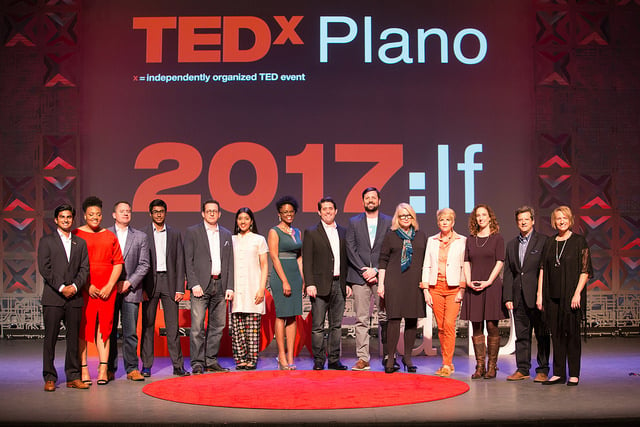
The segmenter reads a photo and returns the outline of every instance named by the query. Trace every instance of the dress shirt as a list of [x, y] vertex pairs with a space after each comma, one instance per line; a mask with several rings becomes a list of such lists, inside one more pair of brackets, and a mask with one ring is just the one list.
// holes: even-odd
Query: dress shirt
[[167, 235], [166, 225], [163, 223], [162, 229], [158, 230], [154, 224], [152, 224], [154, 241], [156, 257], [156, 272], [167, 272], [166, 257]]
[[339, 237], [337, 229], [337, 225], [334, 221], [331, 225], [327, 225], [322, 220], [321, 222], [328, 237], [333, 255], [334, 259], [334, 263], [333, 276], [340, 276], [340, 246]]
[[116, 225], [115, 224], [115, 228], [117, 236], [123, 256], [124, 256], [124, 251], [126, 243], [128, 232], [128, 226], [124, 228], [121, 228]]
[[[62, 241], [65, 251], [68, 263], [70, 260], [70, 255], [72, 242], [71, 233], [67, 236], [59, 229], [57, 229], [57, 231]], [[62, 292], [66, 284], [62, 284], [58, 289], [59, 292]], [[77, 292], [77, 287], [74, 282], [72, 284], [76, 290]]]
[[520, 266], [522, 266], [526, 252], [526, 251], [532, 232], [530, 231], [527, 235], [523, 237], [520, 233], [518, 236], [519, 244], [519, 256]]
[[211, 274], [214, 276], [221, 274], [221, 265], [220, 242], [220, 237], [219, 228], [217, 224], [213, 227], [205, 222], [205, 227], [209, 244], [212, 266], [211, 264], [212, 269]]

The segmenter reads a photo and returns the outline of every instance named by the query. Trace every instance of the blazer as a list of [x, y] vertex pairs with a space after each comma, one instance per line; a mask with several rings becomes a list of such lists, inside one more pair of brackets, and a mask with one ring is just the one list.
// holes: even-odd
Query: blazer
[[[82, 307], [84, 303], [81, 291], [86, 284], [89, 273], [89, 259], [86, 241], [75, 235], [71, 234], [71, 247], [69, 261], [67, 258], [63, 243], [56, 229], [52, 234], [43, 236], [40, 240], [37, 251], [38, 269], [44, 280], [44, 286], [41, 300], [42, 305], [55, 306], [63, 306], [69, 301], [73, 307]], [[78, 291], [75, 295], [68, 299], [59, 291], [60, 285], [75, 283]]]
[[[211, 254], [204, 222], [189, 227], [186, 231], [184, 241], [185, 268], [187, 280], [187, 288], [190, 290], [199, 285], [206, 293], [211, 277], [211, 271], [212, 265]], [[234, 290], [234, 265], [232, 235], [230, 231], [218, 224], [220, 236], [221, 274], [222, 285], [225, 290]]]
[[[328, 237], [321, 222], [314, 227], [307, 229], [304, 234], [302, 255], [303, 259], [303, 273], [306, 286], [317, 286], [317, 296], [326, 296], [330, 294], [334, 273], [334, 257]], [[346, 295], [347, 258], [346, 251], [346, 230], [344, 227], [337, 225], [337, 229], [340, 243], [340, 284], [343, 294]]]
[[[142, 282], [150, 267], [149, 253], [147, 235], [141, 231], [129, 226], [125, 246], [122, 251], [124, 262], [122, 274], [119, 280], [128, 280], [131, 284], [130, 290], [124, 296], [124, 302], [137, 303], [142, 302]], [[115, 225], [107, 228], [117, 236]]]
[[[447, 257], [446, 268], [446, 279], [449, 287], [459, 287], [461, 282], [466, 282], [463, 269], [464, 265], [464, 258], [466, 241], [466, 237], [455, 233], [455, 239], [451, 243]], [[422, 272], [422, 282], [426, 283], [430, 286], [435, 286], [437, 281], [438, 269], [438, 259], [440, 244], [439, 239], [440, 233], [428, 238]]]
[[379, 212], [376, 234], [373, 245], [371, 247], [366, 216], [365, 212], [351, 218], [348, 225], [346, 236], [346, 246], [348, 262], [347, 282], [353, 284], [363, 284], [366, 282], [362, 276], [362, 268], [367, 267], [378, 268], [378, 260], [383, 239], [386, 233], [391, 228], [392, 218]]
[[[185, 270], [184, 251], [181, 233], [177, 230], [165, 224], [167, 242], [166, 243], [166, 268], [169, 290], [172, 297], [177, 293], [185, 293]], [[145, 229], [149, 245], [150, 268], [143, 281], [143, 288], [149, 298], [153, 296], [155, 292], [157, 280], [157, 259], [154, 235], [154, 224], [150, 224]]]
[[503, 283], [503, 303], [512, 301], [515, 309], [520, 303], [523, 295], [524, 297], [524, 302], [528, 308], [534, 308], [536, 303], [536, 298], [540, 265], [544, 247], [547, 237], [533, 230], [526, 251], [523, 264], [521, 266], [519, 259], [519, 240], [517, 236], [507, 244], [504, 264]]

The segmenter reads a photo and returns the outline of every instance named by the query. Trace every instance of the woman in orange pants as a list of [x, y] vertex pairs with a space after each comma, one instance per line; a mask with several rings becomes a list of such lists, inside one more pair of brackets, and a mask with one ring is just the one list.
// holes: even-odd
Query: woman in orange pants
[[453, 229], [455, 222], [455, 212], [448, 207], [437, 211], [437, 221], [440, 232], [428, 238], [422, 273], [421, 287], [429, 290], [426, 300], [428, 304], [433, 310], [438, 328], [438, 333], [441, 346], [442, 365], [434, 374], [448, 378], [454, 371], [454, 366], [452, 360], [455, 347], [456, 331], [456, 323], [460, 309], [460, 304], [463, 298], [465, 288], [464, 265], [464, 256], [466, 237], [457, 234]]

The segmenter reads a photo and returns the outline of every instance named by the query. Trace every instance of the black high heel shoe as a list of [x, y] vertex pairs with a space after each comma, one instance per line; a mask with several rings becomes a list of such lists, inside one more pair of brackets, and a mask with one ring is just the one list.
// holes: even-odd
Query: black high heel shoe
[[385, 373], [390, 374], [396, 372], [400, 369], [400, 367], [396, 362], [394, 358], [394, 361], [391, 367], [385, 364], [384, 371]]
[[562, 377], [558, 377], [555, 379], [550, 379], [546, 381], [543, 382], [542, 385], [547, 385], [564, 384], [566, 380], [566, 378]]
[[402, 363], [405, 371], [407, 371], [410, 373], [416, 373], [417, 371], [417, 366], [413, 365], [408, 365], [403, 356], [402, 361]]

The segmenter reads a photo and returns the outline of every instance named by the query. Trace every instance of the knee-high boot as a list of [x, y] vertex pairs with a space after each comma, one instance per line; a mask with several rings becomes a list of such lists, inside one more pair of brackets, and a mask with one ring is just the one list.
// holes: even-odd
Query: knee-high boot
[[500, 336], [488, 336], [487, 339], [488, 365], [487, 371], [484, 376], [485, 379], [491, 379], [496, 377], [497, 369], [498, 371], [497, 364], [498, 356], [500, 344]]
[[472, 374], [471, 379], [478, 379], [483, 377], [486, 371], [485, 366], [486, 351], [485, 338], [484, 334], [477, 336], [472, 336], [472, 340], [475, 354], [476, 358], [476, 365], [475, 372]]

